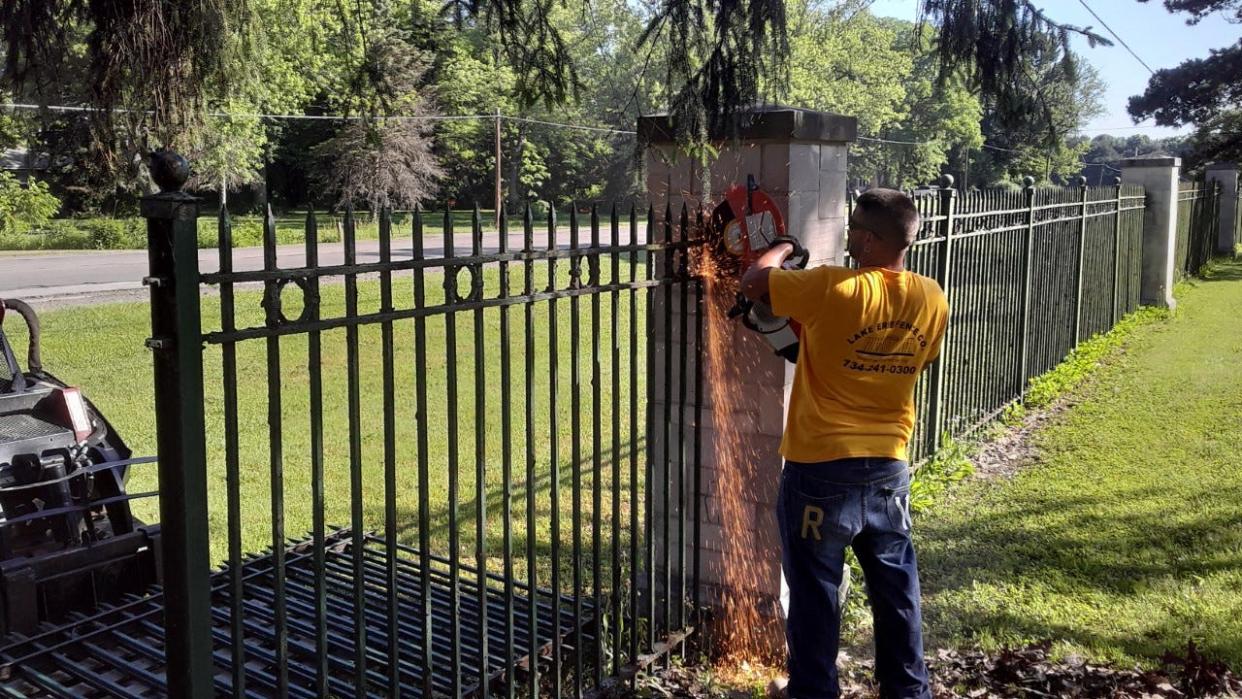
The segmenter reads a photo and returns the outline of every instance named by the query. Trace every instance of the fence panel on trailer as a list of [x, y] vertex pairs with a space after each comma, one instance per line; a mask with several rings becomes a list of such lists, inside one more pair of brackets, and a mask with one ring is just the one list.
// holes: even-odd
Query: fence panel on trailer
[[[169, 299], [191, 322], [158, 339], [203, 372], [162, 377], [156, 393], [182, 397], [187, 411], [201, 416], [159, 435], [201, 455], [207, 489], [185, 513], [163, 512], [164, 524], [184, 525], [205, 539], [195, 556], [164, 557], [165, 573], [215, 564], [200, 603], [159, 623], [174, 590], [105, 607], [30, 646], [36, 656], [50, 645], [69, 658], [92, 658], [99, 647], [114, 648], [107, 672], [94, 679], [30, 665], [44, 696], [167, 696], [171, 677], [207, 696], [578, 696], [652, 658], [690, 630], [699, 559], [681, 554], [656, 562], [653, 533], [674, 530], [698, 549], [699, 527], [689, 507], [653, 511], [653, 497], [698, 500], [699, 434], [690, 406], [701, 404], [702, 380], [684, 346], [665, 345], [659, 358], [647, 328], [656, 293], [684, 299], [679, 335], [695, 332], [684, 306], [702, 301], [702, 287], [689, 265], [690, 250], [699, 244], [687, 215], [652, 230], [650, 211], [593, 208], [506, 219], [487, 232], [476, 211], [466, 230], [454, 230], [453, 215], [381, 212], [369, 221], [346, 211], [337, 236], [311, 212], [301, 224], [303, 244], [277, 247], [277, 220], [266, 216], [261, 264], [234, 252], [228, 213], [219, 213], [218, 268], [199, 273], [196, 254], [176, 255], [152, 292], [186, 291]], [[659, 464], [649, 463], [647, 415], [645, 385], [657, 358], [672, 374], [680, 449]], [[177, 674], [187, 660], [206, 663], [206, 673]], [[164, 652], [178, 643], [190, 649], [175, 661]], [[175, 249], [192, 252], [193, 240], [184, 236]], [[205, 641], [201, 658], [186, 639]]]
[[[228, 571], [245, 569], [239, 553], [266, 544], [274, 557], [271, 614], [247, 607], [247, 586], [233, 579], [227, 587], [228, 663], [232, 688], [255, 686], [407, 695], [582, 694], [686, 626], [687, 560], [664, 560], [649, 589], [653, 526], [697, 536], [686, 509], [662, 510], [671, 521], [648, 523], [655, 493], [685, 497], [697, 467], [681, 449], [678, 464], [646, 464], [644, 384], [652, 346], [645, 331], [652, 295], [676, 288], [686, 297], [701, 292], [687, 265], [691, 227], [685, 218], [656, 232], [639, 223], [639, 211], [591, 209], [536, 222], [529, 209], [522, 223], [486, 234], [476, 213], [468, 231], [454, 232], [452, 214], [402, 216], [400, 236], [388, 211], [378, 215], [378, 244], [359, 245], [357, 219], [346, 214], [342, 260], [322, 258], [313, 213], [306, 223], [306, 246], [287, 262], [278, 258], [274, 223], [269, 216], [263, 271], [204, 274], [203, 283], [221, 288], [221, 323], [202, 337], [223, 359], [221, 424], [209, 422], [208, 433], [230, 440], [228, 426], [253, 424], [260, 408], [239, 399], [238, 382], [257, 381], [266, 386], [267, 431], [249, 430], [208, 463], [228, 484]], [[340, 548], [341, 562], [320, 575], [282, 574], [287, 540], [308, 531], [313, 555], [324, 558]], [[700, 388], [686, 373], [686, 357], [664, 357], [678, 373], [680, 410]], [[260, 298], [237, 288], [261, 282], [263, 318], [253, 315]], [[246, 631], [250, 618], [274, 630], [267, 640]], [[247, 483], [246, 473], [269, 471], [270, 483]], [[265, 643], [272, 649], [256, 659], [254, 648]]]
[[[265, 272], [206, 275], [204, 282], [225, 287], [252, 281], [264, 283], [265, 322], [223, 326], [203, 336], [207, 343], [243, 353], [261, 339], [266, 343], [269, 429], [266, 440], [273, 472], [290, 476], [268, 489], [272, 526], [229, 520], [231, 551], [250, 550], [265, 537], [278, 555], [286, 537], [311, 529], [315, 552], [333, 524], [346, 524], [352, 564], [333, 578], [302, 580], [316, 622], [337, 597], [343, 647], [285, 629], [268, 665], [282, 684], [340, 681], [360, 692], [486, 696], [493, 685], [509, 694], [582, 693], [685, 626], [687, 563], [682, 557], [663, 561], [653, 589], [642, 584], [652, 561], [632, 553], [652, 550], [651, 497], [684, 496], [696, 466], [682, 449], [678, 464], [645, 464], [643, 385], [650, 346], [645, 330], [652, 293], [698, 292], [686, 264], [690, 227], [685, 219], [653, 233], [638, 223], [637, 212], [591, 210], [535, 222], [528, 211], [520, 231], [485, 234], [477, 215], [464, 235], [453, 232], [453, 218], [413, 215], [406, 219], [408, 256], [394, 257], [391, 214], [380, 213], [378, 246], [360, 263], [354, 218], [346, 216], [343, 264], [277, 264], [274, 233], [268, 237]], [[253, 666], [247, 634], [233, 634], [233, 681], [242, 683]], [[280, 305], [288, 289], [316, 289], [301, 295], [301, 317], [290, 317]], [[685, 507], [669, 512], [655, 527], [688, 532]], [[321, 439], [299, 444], [280, 420], [291, 427], [309, 422]], [[687, 406], [686, 357], [664, 359], [679, 368], [679, 406]], [[265, 462], [256, 451], [249, 460], [235, 456], [224, 470], [239, 473]], [[348, 673], [323, 667], [324, 657], [353, 657]], [[404, 570], [420, 580], [417, 592], [401, 590], [395, 575]], [[308, 390], [317, 408], [301, 413], [298, 394]], [[230, 492], [230, 498], [262, 502], [263, 493]], [[262, 623], [289, 627], [289, 612]], [[225, 419], [246, 408], [225, 402]], [[315, 242], [313, 218], [307, 225], [309, 247]], [[245, 598], [244, 585], [228, 597]], [[294, 504], [299, 491], [312, 501]]]
[[911, 193], [923, 220], [920, 232], [907, 257], [908, 269], [938, 280], [948, 295], [952, 314], [942, 355], [920, 378], [914, 394], [918, 413], [910, 450], [912, 460], [931, 457], [946, 436], [961, 436], [993, 418], [1005, 405], [1022, 396], [1030, 379], [1055, 367], [1078, 343], [1109, 329], [1123, 316], [1139, 307], [1144, 195], [1141, 186], [1117, 184], [1112, 186], [970, 191], [962, 193], [951, 188]]

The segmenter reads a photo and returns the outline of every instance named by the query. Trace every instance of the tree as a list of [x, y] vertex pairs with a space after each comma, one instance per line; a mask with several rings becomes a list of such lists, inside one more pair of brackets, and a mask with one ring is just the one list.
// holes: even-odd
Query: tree
[[22, 228], [39, 225], [48, 221], [60, 209], [60, 201], [50, 193], [46, 184], [34, 180], [23, 186], [11, 173], [0, 171], [0, 233], [8, 233], [19, 232]]
[[209, 115], [199, 129], [194, 130], [185, 144], [185, 153], [192, 163], [192, 176], [185, 186], [190, 189], [205, 189], [220, 192], [221, 204], [227, 203], [228, 192], [259, 181], [267, 140], [261, 121], [255, 117], [233, 117]]
[[[1175, 67], [1156, 71], [1143, 94], [1129, 98], [1128, 110], [1135, 121], [1151, 118], [1159, 125], [1176, 126], [1195, 124], [1200, 126], [1194, 140], [1197, 159], [1232, 158], [1242, 154], [1242, 130], [1238, 129], [1242, 107], [1242, 82], [1238, 78], [1242, 73], [1242, 39], [1232, 46], [1212, 50], [1207, 58], [1187, 60]], [[1242, 22], [1242, 0], [1165, 0], [1164, 5], [1171, 12], [1189, 12], [1188, 24], [1195, 24], [1207, 15], [1215, 13], [1231, 14], [1236, 22]]]
[[1035, 116], [1041, 119], [1050, 140], [1062, 138], [1055, 126], [1059, 116], [1044, 89], [1050, 84], [1075, 83], [1081, 69], [1069, 45], [1070, 36], [1076, 34], [1085, 37], [1091, 47], [1112, 43], [1089, 28], [1057, 22], [1028, 0], [921, 0], [920, 22], [935, 24], [940, 83], [964, 75], [969, 85], [987, 102], [997, 124], [1003, 129], [1027, 126]]
[[657, 7], [639, 40], [639, 50], [662, 43], [665, 57], [664, 81], [669, 112], [680, 140], [705, 142], [711, 133], [731, 130], [731, 118], [735, 113], [761, 100], [764, 77], [781, 79], [789, 49], [786, 33], [785, 0], [663, 0]]
[[[1187, 60], [1175, 67], [1156, 71], [1143, 94], [1131, 97], [1128, 104], [1128, 111], [1135, 120], [1154, 119], [1157, 124], [1167, 126], [1196, 125], [1196, 133], [1185, 142], [1187, 168], [1195, 168], [1215, 160], [1237, 160], [1242, 158], [1242, 84], [1237, 79], [1242, 73], [1242, 38], [1235, 45], [1211, 50], [1207, 58]], [[1189, 13], [1187, 23], [1194, 25], [1210, 14], [1219, 13], [1232, 16], [1234, 22], [1242, 22], [1242, 0], [1165, 0], [1164, 5], [1168, 11]]]
[[[927, 38], [910, 23], [890, 19], [883, 21], [895, 29], [897, 48], [912, 56], [911, 69], [900, 79], [906, 93], [902, 108], [904, 117], [897, 123], [874, 134], [887, 141], [875, 143], [861, 142], [855, 157], [862, 171], [876, 171], [875, 183], [903, 187], [911, 187], [934, 181], [947, 166], [952, 166], [954, 156], [980, 148], [983, 142], [981, 130], [982, 104], [961, 79], [936, 80], [938, 57]], [[973, 179], [962, 177], [962, 185]]]
[[436, 191], [436, 181], [444, 174], [432, 152], [431, 119], [436, 114], [421, 90], [429, 65], [420, 52], [407, 41], [403, 32], [392, 27], [391, 18], [381, 13], [373, 17], [355, 16], [361, 52], [356, 65], [348, 76], [350, 88], [348, 105], [360, 115], [316, 150], [325, 162], [320, 180], [325, 189], [338, 195], [338, 206], [363, 200], [374, 213], [382, 208], [410, 208]]
[[325, 189], [339, 193], [337, 204], [343, 206], [359, 201], [365, 202], [373, 213], [383, 208], [411, 208], [436, 191], [436, 182], [443, 174], [432, 152], [426, 123], [403, 118], [383, 118], [378, 121], [362, 120], [351, 123], [319, 148], [323, 156], [332, 162], [322, 170]]
[[0, 19], [5, 49], [5, 78], [14, 86], [24, 87], [39, 96], [57, 92], [67, 63], [75, 63], [82, 67], [90, 100], [103, 111], [94, 124], [105, 134], [114, 125], [113, 107], [129, 107], [124, 120], [130, 133], [149, 135], [159, 144], [169, 143], [176, 132], [196, 125], [207, 87], [223, 73], [236, 69], [239, 56], [234, 50], [247, 44], [229, 39], [232, 28], [253, 26], [247, 0], [200, 0], [192, 3], [136, 2], [129, 0], [11, 0], [0, 5]]
[[984, 183], [1019, 182], [1028, 175], [1045, 182], [1065, 181], [1080, 173], [1082, 156], [1087, 147], [1085, 142], [1071, 138], [1075, 131], [1100, 112], [1104, 85], [1094, 67], [1084, 64], [1072, 75], [1068, 76], [1054, 66], [1041, 65], [1037, 60], [1030, 60], [1024, 70], [1030, 76], [1044, 108], [1023, 118], [1008, 116], [991, 100], [985, 100], [981, 127], [987, 144], [970, 159], [971, 180]]
[[1199, 124], [1197, 129], [1187, 140], [1188, 152], [1185, 157], [1187, 161], [1186, 165], [1191, 168], [1217, 161], [1242, 162], [1242, 109], [1228, 109], [1220, 111]]
[[911, 74], [914, 58], [909, 48], [898, 45], [898, 29], [879, 20], [866, 11], [849, 12], [849, 6], [833, 6], [813, 0], [792, 0], [788, 5], [790, 58], [787, 80], [770, 79], [769, 91], [779, 101], [786, 101], [796, 106], [857, 116], [860, 133], [873, 135], [901, 120], [906, 114], [903, 103], [906, 97], [905, 78]]

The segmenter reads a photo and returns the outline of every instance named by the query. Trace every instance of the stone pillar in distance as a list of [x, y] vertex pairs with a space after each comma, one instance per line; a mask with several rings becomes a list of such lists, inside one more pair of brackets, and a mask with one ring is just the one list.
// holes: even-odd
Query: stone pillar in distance
[[1120, 162], [1122, 183], [1142, 185], [1145, 191], [1145, 201], [1140, 298], [1140, 303], [1173, 309], [1176, 305], [1173, 295], [1176, 247], [1177, 206], [1181, 158], [1163, 156], [1124, 159]]
[[[780, 208], [788, 233], [798, 238], [810, 253], [810, 266], [844, 263], [847, 197], [846, 165], [848, 144], [855, 140], [857, 129], [855, 118], [775, 105], [742, 114], [733, 135], [716, 134], [718, 155], [705, 165], [678, 151], [673, 139], [674, 125], [663, 115], [640, 117], [638, 129], [648, 144], [645, 159], [647, 193], [656, 215], [655, 237], [660, 239], [664, 212], [669, 205], [676, 221], [683, 204], [689, 206], [692, 220], [698, 207], [718, 204], [727, 187], [735, 183], [745, 185], [749, 174]], [[712, 604], [722, 600], [723, 529], [720, 494], [719, 426], [726, 421], [737, 427], [756, 460], [747, 476], [748, 540], [756, 547], [757, 588], [741, 593], [766, 602], [764, 637], [777, 652], [784, 649], [778, 600], [780, 593], [780, 548], [775, 509], [782, 460], [778, 452], [794, 367], [775, 355], [764, 340], [738, 323], [730, 323], [730, 359], [746, 366], [736, 412], [727, 414], [711, 404], [711, 386], [705, 386], [702, 433], [701, 545], [702, 599]], [[656, 371], [648, 385], [648, 412], [654, 416], [647, 444], [654, 477], [659, 480], [663, 453], [664, 386], [670, 378], [662, 356], [676, 356], [683, 343], [691, 348], [689, 377], [694, 375], [693, 333], [679, 338], [680, 296], [668, 308], [662, 291], [656, 292], [649, 321], [656, 347]], [[665, 543], [658, 526], [655, 531], [658, 575]], [[674, 318], [673, 337], [664, 337], [664, 318], [671, 313]], [[652, 512], [657, 523], [664, 517], [663, 504], [657, 497]], [[684, 424], [692, 425], [693, 405], [687, 408]], [[678, 545], [675, 532], [670, 535], [673, 552]], [[687, 567], [693, 555], [686, 541]], [[673, 421], [680, 426], [675, 405]], [[711, 381], [705, 366], [704, 383]], [[700, 319], [691, 317], [690, 328]]]
[[1224, 162], [1209, 164], [1206, 169], [1206, 181], [1209, 186], [1214, 182], [1219, 181], [1221, 186], [1219, 205], [1219, 236], [1216, 248], [1217, 253], [1233, 255], [1237, 244], [1242, 241], [1242, 231], [1238, 231], [1239, 223], [1239, 168], [1237, 164]]

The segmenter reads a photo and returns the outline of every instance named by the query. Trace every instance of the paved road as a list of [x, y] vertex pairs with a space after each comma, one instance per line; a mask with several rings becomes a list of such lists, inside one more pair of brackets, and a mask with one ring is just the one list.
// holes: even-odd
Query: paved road
[[[0, 298], [17, 298], [50, 301], [88, 303], [130, 296], [142, 289], [141, 280], [148, 272], [147, 251], [74, 251], [61, 253], [0, 256]], [[237, 272], [263, 269], [263, 248], [236, 248], [233, 253], [233, 267]], [[304, 245], [290, 245], [277, 247], [278, 266], [285, 268], [303, 267], [306, 263]], [[320, 265], [335, 265], [344, 263], [344, 248], [342, 243], [322, 243], [319, 249]], [[357, 242], [357, 261], [361, 263], [378, 262], [380, 244], [375, 239]], [[218, 252], [212, 248], [198, 251], [201, 272], [218, 271]], [[408, 237], [393, 240], [392, 259], [410, 259], [414, 253]], [[444, 253], [442, 238], [428, 236], [424, 252], [426, 258], [442, 258]], [[458, 234], [453, 241], [456, 255], [470, 254], [471, 242], [468, 234]], [[499, 233], [485, 233], [483, 239], [484, 253], [498, 250]], [[510, 249], [517, 250], [522, 246], [522, 233], [509, 233]], [[570, 239], [568, 228], [558, 231], [557, 246], [568, 246]], [[547, 233], [536, 232], [536, 248], [547, 248]], [[639, 241], [645, 241], [645, 232], [640, 230]], [[587, 238], [584, 233], [581, 241], [586, 245]]]

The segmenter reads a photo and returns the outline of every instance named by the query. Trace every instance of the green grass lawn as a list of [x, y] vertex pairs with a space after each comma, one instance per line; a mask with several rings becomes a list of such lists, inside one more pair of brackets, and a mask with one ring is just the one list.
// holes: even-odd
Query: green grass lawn
[[[52, 221], [36, 230], [0, 234], [0, 252], [87, 249], [146, 249], [145, 221], [137, 217], [112, 219], [108, 218], [60, 219]], [[234, 247], [263, 245], [263, 218], [257, 215], [233, 214], [231, 218]], [[305, 239], [306, 210], [285, 211], [276, 218], [278, 244], [301, 244]], [[320, 242], [340, 242], [342, 235], [340, 226], [344, 214], [316, 211]], [[198, 220], [199, 247], [216, 247], [218, 238], [218, 219], [215, 212], [204, 210]], [[378, 220], [367, 212], [356, 214], [356, 235], [359, 240], [377, 239], [379, 234]], [[441, 237], [445, 227], [445, 211], [427, 211], [422, 217], [425, 237]], [[395, 211], [392, 216], [392, 231], [395, 238], [408, 239], [412, 232], [412, 213]], [[457, 233], [469, 233], [473, 228], [473, 211], [456, 209], [450, 212], [450, 223]], [[533, 214], [535, 236], [547, 235], [547, 210], [541, 207]], [[494, 209], [480, 210], [479, 218], [482, 231], [495, 231]], [[618, 208], [623, 239], [628, 239], [629, 208]], [[522, 231], [523, 217], [519, 215], [506, 217], [509, 231]], [[608, 209], [600, 209], [602, 239], [608, 240]], [[589, 215], [580, 215], [583, 241], [589, 237]], [[569, 209], [558, 209], [558, 224], [568, 225]], [[638, 225], [645, 225], [647, 215], [645, 211], [638, 213]]]
[[[630, 385], [630, 293], [617, 294], [619, 362], [612, 360], [612, 295], [599, 296], [600, 449], [596, 460], [593, 445], [591, 329], [593, 297], [557, 301], [556, 344], [550, 338], [549, 302], [532, 306], [533, 372], [525, 372], [525, 307], [510, 308], [510, 389], [502, 384], [500, 309], [455, 313], [456, 339], [450, 341], [446, 316], [428, 318], [426, 365], [415, 364], [414, 320], [394, 324], [396, 528], [403, 543], [418, 545], [418, 499], [416, 381], [420, 375], [426, 383], [431, 544], [435, 554], [449, 554], [450, 518], [457, 516], [462, 560], [474, 563], [480, 491], [486, 520], [484, 548], [492, 572], [502, 565], [504, 482], [502, 444], [511, 445], [513, 475], [509, 481], [516, 566], [522, 571], [530, 545], [544, 574], [551, 568], [552, 512], [559, 514], [560, 565], [567, 581], [575, 566], [570, 550], [576, 534], [584, 547], [583, 570], [589, 571], [594, 473], [598, 462], [602, 495], [602, 555], [605, 572], [611, 553], [613, 463], [620, 469], [623, 552], [629, 552], [630, 454], [636, 450], [639, 474], [645, 469], [646, 304], [641, 291], [634, 312], [638, 385]], [[145, 304], [112, 304], [50, 311], [43, 314], [44, 366], [64, 380], [83, 388], [140, 456], [155, 454], [151, 356], [142, 343], [149, 334], [149, 312]], [[244, 551], [257, 551], [271, 545], [273, 513], [269, 443], [267, 348], [264, 339], [237, 343], [241, 540]], [[308, 339], [302, 334], [281, 339], [279, 377], [282, 423], [285, 532], [299, 538], [312, 527], [312, 506]], [[352, 485], [346, 333], [337, 329], [322, 333], [325, 514], [328, 524], [350, 525]], [[383, 533], [385, 520], [382, 328], [370, 324], [359, 331], [359, 473], [362, 526]], [[212, 343], [204, 352], [210, 529], [214, 561], [226, 557], [228, 536], [222, 348]], [[262, 326], [261, 293], [237, 293], [237, 327]], [[323, 317], [341, 317], [346, 306], [342, 284], [323, 286]], [[379, 281], [360, 282], [360, 313], [379, 310]], [[129, 487], [134, 492], [156, 488], [154, 466], [136, 466]], [[219, 330], [219, 296], [203, 296], [204, 330]], [[413, 294], [409, 276], [395, 281], [395, 307], [410, 308]], [[530, 442], [535, 454], [533, 479], [527, 477], [526, 396], [532, 399]], [[574, 306], [579, 320], [579, 386], [572, 385]], [[550, 355], [558, 360], [556, 430], [552, 430]], [[443, 276], [427, 275], [427, 305], [443, 300]], [[613, 453], [613, 395], [618, 400], [619, 453]], [[158, 519], [154, 500], [138, 504], [139, 514], [150, 522]], [[534, 531], [528, 531], [527, 490], [535, 494]], [[576, 472], [583, 482], [576, 520], [573, 484]], [[487, 293], [495, 293], [500, 273], [485, 272]], [[510, 269], [512, 289], [522, 289], [521, 266]], [[507, 437], [502, 428], [502, 406], [508, 404], [512, 421]], [[450, 470], [460, 477], [457, 497], [450, 498]], [[482, 482], [477, 477], [476, 447], [484, 450]], [[567, 264], [561, 263], [557, 285], [568, 286]], [[450, 443], [457, 443], [456, 469], [450, 469]], [[639, 413], [630, 413], [631, 392], [639, 397]], [[620, 393], [612, 391], [613, 372], [620, 372]], [[535, 288], [546, 287], [546, 274], [536, 273]], [[456, 391], [449, 390], [450, 367], [456, 371]], [[573, 422], [575, 392], [582, 424]], [[485, 352], [480, 366], [474, 357], [477, 345]], [[481, 414], [474, 408], [479, 395], [485, 403]], [[559, 495], [553, 499], [554, 462]], [[629, 265], [624, 264], [621, 279], [629, 279]]]
[[1194, 640], [1208, 653], [1242, 668], [1242, 389], [1242, 262], [1217, 263], [1204, 280], [1184, 284], [1174, 318], [1141, 330], [1076, 395], [1076, 405], [1035, 437], [1043, 457], [1012, 480], [974, 481], [957, 489], [944, 505], [920, 521], [919, 547], [930, 646], [974, 641], [989, 646], [1051, 639], [1059, 652], [1119, 662], [1151, 661]]

